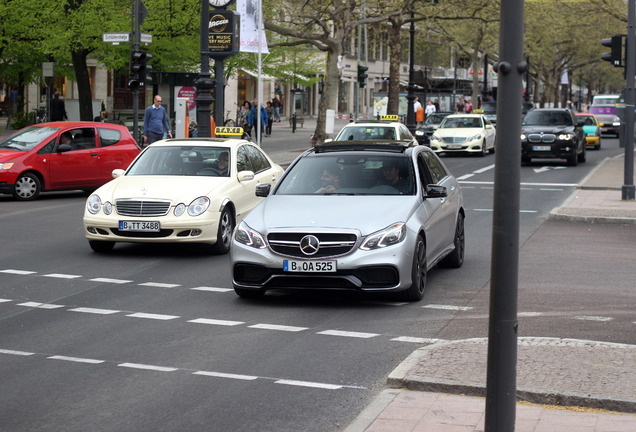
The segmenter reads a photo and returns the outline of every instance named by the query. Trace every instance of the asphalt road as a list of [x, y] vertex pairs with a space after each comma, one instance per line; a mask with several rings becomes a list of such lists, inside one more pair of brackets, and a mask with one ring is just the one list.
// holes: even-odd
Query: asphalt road
[[[205, 249], [180, 246], [119, 245], [108, 255], [93, 254], [83, 236], [81, 221], [86, 196], [81, 193], [46, 193], [37, 201], [25, 203], [0, 196], [0, 382], [0, 431], [341, 431], [382, 390], [387, 375], [415, 349], [432, 341], [487, 336], [488, 320], [494, 155], [484, 157], [449, 157], [442, 159], [462, 182], [466, 206], [467, 251], [465, 265], [458, 270], [436, 269], [429, 274], [428, 290], [422, 302], [404, 305], [383, 297], [363, 297], [353, 294], [275, 293], [258, 300], [241, 300], [231, 290], [228, 256], [210, 256]], [[631, 227], [547, 221], [548, 212], [569, 197], [575, 186], [601, 159], [620, 153], [617, 140], [606, 139], [600, 152], [588, 151], [588, 162], [573, 168], [545, 162], [522, 168], [519, 289], [519, 336], [565, 337], [636, 344], [633, 281], [636, 271], [627, 264], [636, 235]], [[275, 129], [273, 137], [264, 139], [263, 148], [274, 156], [299, 151], [308, 144], [309, 129], [291, 135]]]

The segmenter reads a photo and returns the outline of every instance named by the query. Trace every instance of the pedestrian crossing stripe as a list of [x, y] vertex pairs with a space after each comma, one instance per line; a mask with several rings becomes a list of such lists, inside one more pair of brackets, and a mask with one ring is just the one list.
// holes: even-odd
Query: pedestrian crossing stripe
[[243, 132], [243, 128], [239, 127], [216, 127], [215, 130], [215, 135], [237, 135], [242, 136], [244, 131]]

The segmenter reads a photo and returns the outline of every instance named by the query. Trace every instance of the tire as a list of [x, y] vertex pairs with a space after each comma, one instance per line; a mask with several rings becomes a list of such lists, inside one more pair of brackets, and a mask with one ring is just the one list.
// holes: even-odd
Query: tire
[[586, 162], [586, 146], [584, 145], [581, 153], [577, 155], [577, 162], [583, 163]]
[[217, 241], [212, 250], [217, 254], [221, 255], [229, 252], [234, 228], [234, 219], [230, 210], [226, 206], [221, 213], [217, 234]]
[[14, 199], [22, 201], [27, 201], [36, 199], [39, 195], [41, 191], [41, 183], [39, 179], [35, 174], [29, 173], [24, 173], [18, 177], [14, 186], [13, 193]]
[[458, 268], [463, 265], [465, 250], [464, 216], [459, 212], [457, 220], [454, 241], [455, 249], [440, 262], [441, 266], [449, 268]]
[[578, 156], [576, 148], [575, 148], [573, 153], [567, 160], [567, 165], [570, 166], [577, 166], [578, 164]]
[[412, 274], [412, 285], [406, 290], [398, 293], [398, 297], [403, 301], [413, 302], [421, 300], [423, 298], [426, 287], [427, 271], [426, 246], [422, 237], [418, 235], [413, 255]]
[[265, 292], [266, 291], [260, 290], [256, 290], [240, 288], [234, 286], [235, 293], [240, 297], [243, 298], [259, 298], [263, 296]]
[[115, 244], [115, 242], [111, 241], [101, 241], [89, 240], [89, 245], [94, 252], [101, 253], [105, 253], [110, 252], [113, 248]]
[[481, 151], [478, 155], [480, 156], [478, 157], [485, 157], [487, 153], [487, 149], [486, 140], [484, 140], [482, 142]]
[[601, 139], [599, 136], [599, 140], [597, 146], [596, 145], [595, 150], [600, 150], [601, 148]]

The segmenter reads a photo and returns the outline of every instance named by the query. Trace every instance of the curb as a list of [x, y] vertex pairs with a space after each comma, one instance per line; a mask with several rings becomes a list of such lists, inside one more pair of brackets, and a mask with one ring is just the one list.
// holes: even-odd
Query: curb
[[[388, 376], [386, 386], [392, 389], [404, 389], [440, 393], [459, 394], [469, 396], [486, 397], [486, 382], [470, 382], [456, 381], [426, 376], [417, 376], [412, 374], [418, 365], [426, 360], [426, 354], [439, 348], [446, 348], [461, 344], [482, 345], [487, 345], [487, 338], [476, 338], [438, 343], [417, 349]], [[540, 404], [563, 406], [573, 406], [603, 409], [625, 413], [636, 413], [636, 399], [611, 398], [602, 396], [565, 391], [517, 386], [517, 400]], [[524, 337], [518, 339], [518, 346], [554, 346], [565, 349], [571, 347], [628, 349], [636, 351], [636, 346], [631, 345], [569, 339]], [[468, 359], [465, 367], [475, 367], [476, 359]]]

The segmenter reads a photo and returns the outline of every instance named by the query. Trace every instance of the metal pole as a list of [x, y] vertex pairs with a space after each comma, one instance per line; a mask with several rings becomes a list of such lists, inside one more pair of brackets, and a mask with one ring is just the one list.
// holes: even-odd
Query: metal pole
[[[622, 200], [635, 200], [634, 171], [634, 111], [636, 103], [635, 84], [636, 62], [636, 52], [632, 49], [626, 51], [626, 93], [625, 136], [624, 185], [622, 187]], [[628, 22], [626, 47], [632, 47], [636, 46], [635, 25], [635, 0], [628, 0]]]
[[[132, 21], [133, 43], [133, 51], [139, 50], [140, 35], [139, 14], [140, 0], [132, 0], [134, 9]], [[138, 127], [139, 107], [139, 102], [138, 98], [139, 94], [139, 90], [137, 88], [132, 91], [133, 97], [133, 130], [132, 134], [135, 140], [142, 146], [146, 143], [143, 142], [143, 136], [139, 137]]]
[[211, 94], [211, 90], [214, 84], [210, 78], [209, 67], [209, 0], [202, 0], [202, 8], [200, 24], [201, 71], [195, 83], [197, 91], [196, 98], [197, 111], [198, 137], [212, 137], [210, 114], [210, 105], [215, 101]]
[[497, 150], [495, 156], [495, 169], [492, 246], [489, 333], [485, 421], [485, 432], [515, 432], [516, 391], [517, 335], [518, 326], [517, 317], [519, 239], [520, 181], [520, 165], [521, 147], [519, 143], [521, 120], [522, 77], [528, 65], [523, 59], [524, 2], [517, 0], [502, 0], [500, 11], [500, 60], [493, 69], [499, 73], [499, 97], [497, 105]]
[[[407, 89], [408, 90], [407, 99], [407, 127], [414, 136], [417, 127], [414, 110], [415, 89], [414, 76], [414, 40], [415, 30], [414, 13], [412, 10], [410, 14], [411, 19], [410, 28], [410, 43], [409, 66], [409, 81]], [[422, 104], [426, 104], [424, 100]]]
[[449, 110], [449, 111], [453, 112], [455, 111], [455, 107], [457, 83], [457, 60], [458, 56], [457, 49], [455, 46], [454, 55], [454, 75], [453, 82], [452, 99], [451, 106]]

